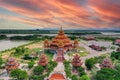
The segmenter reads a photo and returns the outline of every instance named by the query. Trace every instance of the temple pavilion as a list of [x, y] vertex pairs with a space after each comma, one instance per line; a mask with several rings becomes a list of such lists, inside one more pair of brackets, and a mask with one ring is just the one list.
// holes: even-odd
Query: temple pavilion
[[7, 62], [5, 67], [8, 73], [12, 70], [15, 69], [17, 69], [19, 67], [19, 63], [17, 63], [17, 61], [13, 58], [10, 57]]
[[58, 34], [57, 33], [57, 37], [56, 35], [52, 40], [53, 41], [48, 41], [47, 38], [44, 42], [44, 48], [48, 48], [52, 50], [56, 51], [57, 55], [56, 57], [56, 61], [61, 61], [65, 60], [64, 55], [65, 52], [68, 51], [73, 50], [71, 49], [79, 47], [79, 44], [77, 40], [73, 41], [72, 41], [65, 35], [63, 29], [62, 31], [62, 27], [61, 27]]
[[112, 68], [113, 70], [114, 67], [110, 59], [109, 58], [105, 58], [101, 64], [100, 63], [100, 68]]
[[83, 63], [81, 60], [80, 55], [79, 54], [75, 54], [73, 57], [72, 61], [71, 62], [74, 67], [78, 67], [82, 65]]
[[45, 54], [41, 54], [38, 64], [38, 65], [45, 66], [48, 64], [48, 59], [46, 55]]
[[50, 48], [54, 50], [58, 50], [59, 48], [63, 48], [65, 51], [70, 50], [73, 48], [79, 47], [78, 46], [79, 44], [77, 40], [73, 41], [72, 41], [65, 35], [63, 29], [62, 31], [62, 26], [61, 29], [60, 29], [58, 34], [56, 34], [58, 35], [54, 37], [50, 43], [47, 39], [44, 41], [44, 48]]

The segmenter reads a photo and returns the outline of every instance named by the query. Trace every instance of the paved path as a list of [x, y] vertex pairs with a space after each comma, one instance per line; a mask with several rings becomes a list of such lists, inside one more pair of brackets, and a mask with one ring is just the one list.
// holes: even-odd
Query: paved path
[[114, 50], [101, 51], [98, 51], [94, 50], [89, 47], [84, 43], [80, 43], [80, 46], [84, 47], [89, 53], [87, 56], [83, 57], [81, 57], [81, 58], [83, 62], [88, 58], [92, 58], [93, 57], [102, 55], [103, 54], [110, 53]]
[[58, 65], [54, 68], [54, 72], [64, 72], [64, 64], [62, 62], [58, 62]]

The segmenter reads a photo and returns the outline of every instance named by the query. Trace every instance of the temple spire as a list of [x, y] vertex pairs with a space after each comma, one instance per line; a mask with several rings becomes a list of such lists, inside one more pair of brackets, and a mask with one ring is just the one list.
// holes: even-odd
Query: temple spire
[[62, 29], [62, 25], [61, 24], [60, 30], [63, 31]]
[[60, 28], [59, 34], [64, 34], [64, 32], [62, 28], [62, 24]]

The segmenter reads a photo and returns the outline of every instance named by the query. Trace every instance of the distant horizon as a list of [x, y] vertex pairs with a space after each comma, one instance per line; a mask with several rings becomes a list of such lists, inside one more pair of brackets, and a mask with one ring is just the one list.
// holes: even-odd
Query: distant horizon
[[[14, 28], [2, 28], [4, 29], [0, 29], [1, 30], [59, 30], [61, 28], [20, 28], [22, 29]], [[63, 28], [63, 30], [120, 30], [120, 28], [99, 28], [101, 29], [97, 28], [88, 28], [84, 29], [80, 28]]]

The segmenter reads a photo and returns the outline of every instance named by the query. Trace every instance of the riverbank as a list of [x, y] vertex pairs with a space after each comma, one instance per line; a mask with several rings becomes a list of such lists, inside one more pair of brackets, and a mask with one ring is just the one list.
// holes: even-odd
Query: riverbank
[[[42, 43], [42, 41], [41, 40], [32, 41], [33, 42], [27, 43], [27, 44], [24, 44], [17, 47], [14, 47], [15, 48], [7, 49], [8, 50], [0, 51], [0, 56], [3, 58], [4, 62], [6, 62], [6, 61], [11, 56], [11, 53], [13, 53], [15, 51], [16, 48], [20, 48], [21, 47], [31, 48], [32, 49], [31, 46], [34, 48], [34, 46], [38, 45], [37, 46], [40, 45], [40, 43]], [[41, 48], [42, 48], [42, 45]], [[35, 45], [33, 46], [33, 45]], [[39, 47], [40, 48], [40, 47]]]

